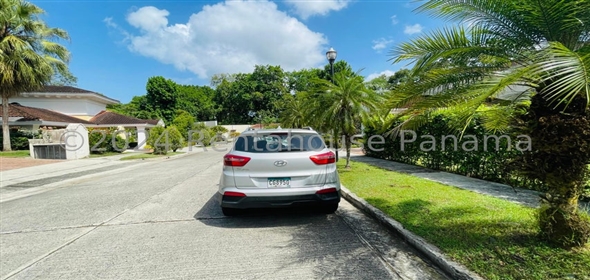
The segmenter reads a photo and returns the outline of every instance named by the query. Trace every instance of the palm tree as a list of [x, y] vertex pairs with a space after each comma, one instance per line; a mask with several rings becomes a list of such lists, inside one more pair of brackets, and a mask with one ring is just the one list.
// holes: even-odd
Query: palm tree
[[2, 96], [3, 113], [2, 118], [3, 142], [3, 151], [11, 151], [8, 121], [9, 121], [9, 98], [24, 92], [37, 90], [44, 85], [49, 84], [56, 73], [65, 76], [70, 75], [66, 64], [69, 58], [69, 53], [66, 48], [51, 40], [58, 39], [68, 39], [68, 34], [63, 30], [49, 27], [38, 17], [45, 12], [34, 4], [21, 0], [0, 0], [0, 92]]
[[[442, 28], [393, 48], [391, 60], [395, 63], [406, 61], [413, 65], [410, 79], [396, 89], [389, 99], [389, 106], [395, 108], [410, 107], [398, 116], [404, 118], [404, 122], [392, 131], [419, 126], [428, 120], [428, 115], [439, 110], [455, 110], [465, 125], [476, 117], [482, 117], [489, 130], [520, 129], [532, 138], [532, 151], [524, 154], [513, 165], [531, 178], [543, 181], [550, 188], [539, 212], [539, 223], [542, 233], [550, 240], [565, 246], [582, 246], [589, 241], [590, 223], [578, 213], [577, 203], [588, 172], [587, 166], [590, 162], [590, 1], [536, 0], [511, 1], [489, 0], [428, 0], [417, 11], [427, 11], [438, 17], [460, 21], [458, 25]], [[503, 96], [507, 101], [487, 111], [486, 103]], [[514, 114], [522, 109], [526, 110], [524, 115]]]
[[334, 136], [336, 138], [343, 137], [346, 151], [346, 163], [345, 168], [350, 168], [350, 151], [354, 134], [357, 135], [361, 124], [368, 119], [372, 112], [378, 108], [381, 96], [368, 88], [364, 82], [364, 78], [356, 73], [354, 76], [346, 73], [336, 73], [334, 76], [334, 82], [323, 80], [318, 80], [321, 90], [317, 92], [315, 98], [309, 98], [307, 104], [308, 110], [308, 118], [315, 120], [315, 125], [319, 128], [325, 131], [335, 131]]
[[305, 106], [305, 102], [308, 95], [306, 92], [299, 92], [294, 95], [288, 94], [284, 95], [283, 99], [281, 103], [282, 110], [280, 114], [280, 122], [282, 127], [287, 128], [301, 128], [309, 125], [307, 117], [307, 111]]

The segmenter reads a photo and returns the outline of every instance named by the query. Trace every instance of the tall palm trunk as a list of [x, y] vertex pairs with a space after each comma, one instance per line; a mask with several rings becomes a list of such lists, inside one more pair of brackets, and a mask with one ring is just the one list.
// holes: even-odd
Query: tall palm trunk
[[3, 146], [3, 151], [11, 151], [10, 131], [9, 128], [9, 103], [8, 95], [4, 94], [2, 96], [2, 110], [3, 108], [2, 117], [2, 124]]
[[345, 144], [346, 154], [346, 163], [345, 168], [350, 168], [350, 154], [352, 142], [351, 140], [352, 136], [346, 135], [344, 140]]

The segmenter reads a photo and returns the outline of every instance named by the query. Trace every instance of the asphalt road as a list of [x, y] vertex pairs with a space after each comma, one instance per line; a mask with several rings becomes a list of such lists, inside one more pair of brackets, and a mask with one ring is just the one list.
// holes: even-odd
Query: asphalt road
[[250, 211], [238, 217], [224, 217], [213, 199], [222, 165], [222, 153], [209, 151], [171, 159], [138, 164], [131, 167], [69, 182], [65, 187], [0, 204], [0, 275], [3, 279], [269, 279], [446, 279], [440, 272], [424, 261], [403, 242], [345, 201], [335, 215], [323, 215], [301, 210], [266, 210]]

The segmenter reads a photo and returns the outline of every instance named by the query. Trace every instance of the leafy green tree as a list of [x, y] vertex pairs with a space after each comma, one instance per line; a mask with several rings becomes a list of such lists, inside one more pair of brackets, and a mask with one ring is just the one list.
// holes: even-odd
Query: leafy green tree
[[2, 96], [2, 109], [3, 151], [11, 151], [9, 124], [9, 98], [16, 96], [23, 92], [27, 92], [37, 90], [50, 83], [54, 75], [70, 75], [67, 65], [70, 55], [69, 51], [55, 40], [69, 39], [67, 32], [61, 29], [48, 27], [39, 17], [46, 12], [30, 2], [19, 0], [0, 0], [0, 92]]
[[316, 124], [324, 129], [335, 131], [334, 135], [343, 137], [346, 151], [346, 168], [350, 168], [350, 151], [352, 144], [352, 137], [358, 133], [361, 125], [364, 121], [368, 120], [372, 113], [378, 109], [381, 102], [381, 96], [366, 87], [363, 77], [355, 73], [355, 75], [350, 75], [345, 72], [341, 72], [334, 75], [334, 83], [322, 80], [323, 90], [316, 93], [316, 97], [308, 100], [314, 100], [306, 104], [310, 109], [308, 114], [308, 118], [318, 120]]
[[177, 105], [178, 89], [178, 85], [173, 81], [160, 76], [155, 76], [148, 79], [146, 87], [147, 93], [145, 98], [150, 109], [158, 113], [163, 118], [166, 123], [170, 123], [174, 118]]
[[141, 96], [134, 96], [130, 102], [126, 104], [111, 104], [107, 105], [107, 110], [121, 114], [137, 118], [144, 119], [160, 119], [161, 117], [157, 112], [153, 111], [148, 103], [145, 95]]
[[[460, 129], [477, 116], [482, 116], [486, 128], [493, 131], [513, 130], [529, 135], [532, 140], [531, 150], [511, 165], [532, 179], [541, 181], [549, 186], [543, 205], [539, 211], [539, 225], [542, 232], [549, 240], [564, 246], [584, 246], [590, 238], [590, 222], [578, 211], [578, 199], [588, 173], [587, 165], [590, 161], [590, 109], [590, 1], [535, 0], [511, 1], [481, 0], [447, 1], [443, 0], [428, 0], [417, 9], [445, 18], [463, 21], [460, 25], [439, 29], [395, 47], [392, 59], [394, 63], [406, 61], [414, 64], [410, 79], [395, 89], [389, 103], [391, 108], [411, 107], [398, 116], [406, 121], [395, 129], [416, 127], [428, 122], [428, 115], [438, 111], [452, 110], [462, 122]], [[491, 102], [498, 103], [492, 110], [482, 110]]]
[[173, 125], [166, 128], [166, 133], [167, 131], [169, 139], [170, 143], [170, 149], [174, 152], [184, 147], [185, 139], [182, 134], [176, 126]]
[[178, 110], [176, 116], [172, 122], [172, 124], [176, 129], [180, 131], [181, 135], [186, 139], [188, 139], [190, 129], [191, 130], [192, 130], [196, 121], [194, 117], [189, 113], [183, 110]]
[[148, 139], [146, 140], [146, 144], [153, 148], [153, 154], [166, 154], [170, 149], [170, 140], [169, 135], [166, 130], [163, 126], [155, 126], [150, 129]]
[[306, 101], [310, 98], [310, 94], [302, 91], [294, 95], [285, 95], [283, 99], [282, 110], [280, 117], [280, 122], [282, 127], [287, 128], [300, 128], [311, 125], [308, 115], [307, 105]]
[[411, 74], [409, 69], [401, 69], [397, 71], [392, 75], [388, 77], [387, 82], [389, 84], [388, 89], [393, 89], [399, 85], [404, 83], [407, 82]]
[[288, 88], [288, 92], [293, 93], [310, 91], [317, 85], [314, 81], [318, 79], [322, 74], [322, 69], [313, 68], [311, 69], [302, 69], [297, 71], [287, 72]]
[[196, 118], [196, 119], [206, 121], [215, 119], [218, 109], [213, 99], [215, 95], [215, 90], [207, 86], [181, 85], [178, 86], [177, 109], [186, 111]]
[[[359, 75], [358, 74], [358, 73], [353, 71], [352, 67], [346, 61], [342, 60], [337, 60], [339, 61], [335, 61], [333, 66], [334, 68], [334, 74], [341, 73], [346, 76], [354, 77]], [[330, 64], [326, 64], [324, 67], [324, 71], [321, 71], [318, 73], [320, 78], [323, 79], [331, 81], [331, 68]]]
[[217, 120], [224, 124], [239, 123], [250, 123], [250, 118], [247, 113], [253, 110], [254, 107], [252, 99], [260, 97], [254, 97], [255, 89], [255, 85], [252, 83], [250, 78], [251, 74], [241, 73], [231, 76], [231, 79], [224, 79], [217, 82], [216, 93], [214, 101], [220, 108], [217, 115]]
[[388, 78], [389, 77], [384, 74], [366, 82], [366, 87], [380, 94], [383, 94], [390, 90], [390, 85], [388, 82]]

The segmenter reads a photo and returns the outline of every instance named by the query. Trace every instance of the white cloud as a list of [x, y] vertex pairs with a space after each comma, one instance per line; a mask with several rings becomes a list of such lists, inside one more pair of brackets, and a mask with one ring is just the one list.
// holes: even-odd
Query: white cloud
[[295, 13], [299, 15], [304, 20], [311, 16], [318, 15], [325, 15], [332, 11], [338, 11], [345, 8], [353, 0], [286, 0], [284, 1], [295, 8]]
[[324, 56], [327, 40], [323, 34], [311, 31], [308, 27], [296, 19], [278, 10], [275, 3], [267, 1], [229, 1], [204, 6], [202, 11], [191, 15], [186, 24], [169, 24], [167, 17], [170, 12], [149, 6], [140, 8], [127, 16], [128, 23], [139, 29], [139, 35], [135, 34], [129, 35], [128, 47], [131, 51], [157, 60], [162, 63], [174, 65], [178, 69], [191, 71], [203, 79], [208, 78], [217, 73], [251, 72], [256, 64], [280, 65], [287, 71], [304, 68], [317, 67], [325, 62]]
[[390, 39], [390, 40], [383, 38], [379, 38], [381, 39], [374, 40], [373, 43], [374, 44], [372, 48], [378, 52], [381, 52], [381, 50], [385, 49], [387, 46], [393, 42], [394, 41]]
[[113, 28], [118, 28], [118, 25], [114, 22], [112, 17], [108, 17], [103, 20], [103, 21], [108, 27]]
[[161, 10], [155, 7], [151, 6], [147, 6], [141, 8], [138, 10], [127, 15], [127, 19], [128, 23], [137, 28], [150, 32], [157, 31], [167, 26], [168, 22], [167, 17], [170, 13], [166, 10]]
[[397, 20], [397, 15], [394, 15], [391, 17], [392, 25], [397, 25], [399, 22], [398, 18]]
[[418, 33], [421, 33], [424, 27], [419, 24], [415, 24], [413, 25], [406, 25], [404, 31], [404, 33], [410, 35]]
[[382, 75], [384, 75], [388, 77], [394, 75], [396, 71], [386, 70], [379, 73], [374, 73], [370, 74], [366, 77], [366, 81], [370, 81]]

